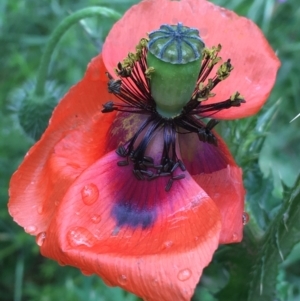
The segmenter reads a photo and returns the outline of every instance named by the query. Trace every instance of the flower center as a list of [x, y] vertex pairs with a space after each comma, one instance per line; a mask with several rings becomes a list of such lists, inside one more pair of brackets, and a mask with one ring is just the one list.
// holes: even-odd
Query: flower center
[[[166, 192], [170, 190], [174, 181], [185, 178], [185, 167], [177, 153], [177, 145], [178, 136], [190, 133], [197, 133], [198, 137], [201, 142], [213, 144], [217, 147], [217, 140], [212, 131], [213, 127], [219, 122], [212, 118], [206, 125], [203, 121], [203, 115], [210, 116], [223, 109], [239, 106], [246, 101], [237, 91], [227, 99], [218, 103], [208, 104], [204, 102], [215, 95], [212, 91], [218, 84], [229, 76], [233, 68], [230, 59], [222, 63], [218, 54], [221, 49], [221, 44], [210, 49], [205, 47], [196, 29], [185, 27], [180, 23], [176, 25], [162, 25], [159, 30], [151, 32], [148, 39], [142, 39], [136, 48], [136, 53], [129, 53], [122, 63], [118, 64], [116, 71], [117, 79], [109, 74], [108, 91], [120, 99], [121, 103], [108, 102], [104, 104], [102, 112], [107, 113], [114, 111], [127, 112], [134, 114], [143, 114], [144, 120], [134, 135], [124, 144], [119, 146], [116, 151], [118, 155], [124, 159], [118, 162], [118, 166], [133, 164], [133, 174], [139, 180], [152, 180], [158, 177], [168, 177], [165, 188]], [[146, 154], [149, 144], [159, 132], [163, 140], [160, 162]], [[219, 63], [216, 74], [210, 78], [211, 70]]]

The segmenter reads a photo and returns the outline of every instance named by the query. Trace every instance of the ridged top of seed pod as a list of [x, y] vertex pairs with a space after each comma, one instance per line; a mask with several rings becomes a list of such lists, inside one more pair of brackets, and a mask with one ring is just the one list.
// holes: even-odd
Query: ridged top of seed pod
[[182, 23], [178, 23], [177, 25], [171, 25], [165, 24], [160, 26], [160, 29], [150, 32], [149, 35], [148, 49], [154, 56], [163, 61], [174, 64], [185, 64], [196, 60], [200, 58], [203, 47], [204, 49], [204, 44], [199, 35], [199, 31], [197, 29], [188, 27], [182, 25]]

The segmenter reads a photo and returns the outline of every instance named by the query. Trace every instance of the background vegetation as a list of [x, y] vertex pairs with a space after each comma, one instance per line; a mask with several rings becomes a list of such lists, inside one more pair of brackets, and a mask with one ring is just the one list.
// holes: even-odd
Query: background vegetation
[[[257, 117], [222, 124], [220, 131], [228, 142], [239, 163], [244, 169], [247, 198], [247, 209], [250, 214], [250, 222], [245, 228], [245, 238], [243, 244], [220, 247], [211, 265], [207, 268], [194, 297], [195, 301], [223, 301], [264, 300], [293, 301], [300, 300], [300, 238], [299, 206], [300, 202], [298, 173], [300, 169], [299, 155], [300, 151], [300, 118], [290, 122], [300, 111], [300, 87], [299, 83], [300, 67], [300, 9], [298, 0], [255, 0], [251, 1], [235, 0], [215, 0], [214, 2], [252, 19], [261, 27], [282, 62], [276, 85], [267, 105]], [[130, 0], [105, 1], [101, 0], [34, 0], [18, 1], [0, 0], [0, 43], [1, 47], [0, 66], [0, 277], [0, 296], [3, 301], [39, 300], [46, 301], [58, 300], [71, 301], [98, 301], [139, 300], [118, 288], [107, 288], [97, 276], [86, 277], [72, 267], [60, 267], [57, 263], [40, 256], [35, 240], [14, 223], [7, 212], [8, 186], [10, 177], [34, 141], [24, 134], [17, 117], [17, 112], [24, 97], [33, 87], [42, 52], [51, 32], [68, 13], [88, 6], [97, 5], [110, 7], [122, 13], [136, 1]], [[46, 90], [58, 98], [83, 76], [88, 62], [100, 51], [106, 35], [113, 23], [109, 18], [88, 18], [72, 27], [63, 38], [54, 54]]]

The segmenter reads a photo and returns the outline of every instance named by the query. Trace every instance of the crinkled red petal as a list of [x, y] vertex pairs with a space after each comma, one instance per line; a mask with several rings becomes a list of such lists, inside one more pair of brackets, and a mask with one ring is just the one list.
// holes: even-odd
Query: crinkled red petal
[[59, 203], [69, 186], [80, 173], [105, 153], [106, 132], [114, 118], [114, 114], [101, 114], [102, 104], [112, 98], [107, 91], [106, 70], [100, 55], [92, 60], [83, 79], [68, 92], [57, 106], [50, 121], [49, 126], [40, 140], [30, 149], [22, 163], [11, 179], [10, 188], [9, 212], [17, 223], [24, 227], [29, 234], [36, 234], [46, 230], [52, 216], [56, 210]]
[[179, 1], [161, 0], [145, 0], [134, 6], [126, 12], [122, 19], [116, 23], [108, 35], [103, 48], [103, 56], [105, 65], [112, 74], [117, 63], [125, 58], [129, 51], [133, 52], [139, 40], [149, 32], [159, 28], [163, 23], [176, 24], [181, 21], [184, 25], [197, 28], [207, 47], [222, 45], [221, 56], [224, 60], [230, 59], [234, 69], [229, 77], [212, 91], [217, 95], [205, 102], [206, 104], [218, 102], [226, 99], [238, 90], [246, 99], [246, 104], [218, 112], [213, 117], [220, 119], [235, 119], [253, 115], [261, 108], [267, 99], [273, 86], [280, 63], [261, 31], [251, 20], [238, 16], [233, 12], [220, 7], [204, 0], [183, 0]]
[[222, 228], [220, 236], [220, 244], [238, 242], [242, 240], [243, 234], [243, 228], [242, 217], [244, 209], [244, 203], [245, 193], [242, 176], [242, 170], [237, 166], [224, 141], [215, 133], [214, 133], [218, 141], [218, 146], [206, 143], [200, 142], [196, 134], [180, 135], [179, 141], [182, 159], [187, 169], [194, 179], [199, 185], [210, 197], [215, 203], [219, 209], [222, 219]]
[[58, 261], [63, 264], [73, 265], [79, 268], [86, 274], [96, 273], [109, 285], [121, 287], [151, 301], [190, 300], [203, 269], [210, 261], [218, 245], [221, 225], [219, 211], [214, 203], [187, 173], [185, 179], [177, 181], [168, 193], [164, 189], [167, 179], [162, 177], [152, 181], [141, 181], [132, 176], [132, 166], [118, 167], [117, 162], [121, 159], [112, 151], [85, 170], [70, 187], [59, 206], [46, 233], [39, 234], [44, 238], [41, 248], [42, 254]]

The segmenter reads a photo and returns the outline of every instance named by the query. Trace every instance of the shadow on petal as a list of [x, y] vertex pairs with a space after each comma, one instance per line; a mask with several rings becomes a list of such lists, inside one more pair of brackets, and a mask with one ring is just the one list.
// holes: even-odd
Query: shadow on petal
[[[222, 217], [222, 230], [220, 236], [220, 244], [226, 243], [241, 242], [243, 235], [243, 226], [242, 219], [244, 208], [244, 203], [245, 193], [242, 176], [242, 170], [238, 167], [223, 140], [215, 133], [214, 134], [218, 141], [218, 146], [202, 142], [198, 140], [197, 134], [181, 135], [179, 140], [182, 158], [187, 169], [194, 179], [199, 185], [210, 197], [215, 203], [219, 209]], [[187, 143], [189, 143], [189, 148], [186, 148]]]

